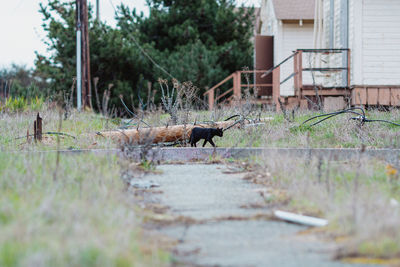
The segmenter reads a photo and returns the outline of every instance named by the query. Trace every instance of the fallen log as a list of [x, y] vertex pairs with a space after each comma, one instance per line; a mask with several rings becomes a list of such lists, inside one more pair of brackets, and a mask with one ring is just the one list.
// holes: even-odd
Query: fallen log
[[[102, 132], [98, 132], [96, 136], [101, 136], [107, 138], [109, 138], [117, 142], [123, 142], [141, 144], [150, 143], [154, 143], [173, 142], [187, 140], [190, 136], [192, 129], [196, 127], [211, 128], [211, 127], [216, 128], [216, 127], [223, 128], [227, 128], [236, 122], [232, 120], [227, 121], [217, 122], [211, 124], [198, 124], [194, 125], [192, 124], [180, 125], [157, 127], [148, 128], [132, 129], [117, 130]], [[264, 118], [260, 121], [266, 121], [270, 120], [270, 118]], [[233, 127], [240, 127], [240, 124], [237, 124]], [[241, 122], [244, 124], [248, 123], [248, 121]]]

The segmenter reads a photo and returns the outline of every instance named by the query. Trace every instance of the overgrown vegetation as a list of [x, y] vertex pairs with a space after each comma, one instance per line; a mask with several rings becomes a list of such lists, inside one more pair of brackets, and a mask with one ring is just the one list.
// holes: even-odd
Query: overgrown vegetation
[[33, 69], [28, 69], [26, 66], [13, 64], [8, 68], [4, 68], [0, 69], [0, 101], [6, 98], [17, 98], [21, 97], [25, 99], [38, 98], [43, 98], [50, 97], [48, 93], [49, 93], [48, 83]]
[[[0, 115], [0, 200], [3, 204], [0, 208], [0, 266], [159, 266], [168, 265], [170, 261], [169, 254], [161, 250], [153, 241], [142, 235], [140, 224], [143, 216], [138, 208], [128, 184], [122, 177], [130, 165], [112, 152], [101, 154], [84, 153], [80, 154], [40, 153], [41, 150], [88, 148], [98, 145], [114, 149], [116, 144], [92, 134], [97, 130], [114, 129], [120, 122], [91, 112], [76, 113], [73, 109], [65, 120], [58, 113], [58, 108], [46, 102], [40, 110], [44, 131], [56, 131], [65, 132], [78, 138], [74, 139], [67, 136], [60, 136], [60, 146], [55, 135], [44, 135], [42, 142], [35, 143], [32, 138], [26, 139], [27, 130], [33, 131], [33, 120], [36, 116], [36, 111], [30, 109], [29, 105], [23, 109], [14, 111], [3, 109]], [[8, 152], [22, 149], [20, 153]], [[134, 169], [134, 176], [140, 170]]]
[[[307, 111], [298, 111], [295, 115], [293, 122], [285, 120], [283, 114], [278, 114], [263, 112], [260, 117], [266, 117], [270, 116], [272, 120], [264, 125], [256, 128], [234, 129], [228, 131], [217, 145], [222, 146], [230, 146], [234, 144], [241, 146], [272, 147], [333, 148], [359, 148], [362, 144], [370, 148], [400, 148], [400, 136], [399, 127], [384, 123], [375, 122], [366, 124], [361, 127], [357, 121], [349, 120], [352, 115], [341, 115], [328, 120], [311, 128], [304, 126], [300, 126], [302, 122], [317, 114]], [[368, 111], [366, 116], [376, 119], [384, 119], [396, 122], [400, 122], [400, 112], [395, 109], [388, 112], [382, 112], [375, 110]], [[233, 111], [225, 112], [220, 117], [224, 118]]]
[[36, 97], [34, 98], [26, 99], [25, 97], [19, 96], [21, 97], [12, 97], [6, 98], [4, 102], [0, 102], [0, 112], [13, 112], [34, 111], [40, 111], [45, 107], [44, 102], [45, 102], [43, 98]]
[[[77, 112], [73, 109], [75, 82], [75, 3], [58, 0], [50, 0], [40, 6], [50, 56], [37, 55], [34, 71], [14, 65], [9, 69], [0, 70], [0, 235], [0, 266], [162, 266], [171, 262], [169, 256], [141, 236], [139, 225], [142, 217], [135, 204], [128, 184], [137, 171], [154, 171], [156, 163], [151, 157], [154, 153], [151, 134], [142, 137], [141, 143], [129, 142], [119, 146], [124, 157], [118, 157], [111, 152], [102, 154], [34, 153], [49, 150], [67, 150], [91, 148], [117, 148], [117, 144], [95, 133], [111, 130], [150, 128], [178, 124], [194, 124], [221, 121], [235, 114], [250, 125], [227, 130], [223, 137], [215, 140], [218, 147], [288, 147], [311, 148], [400, 148], [400, 132], [397, 126], [375, 122], [363, 125], [346, 115], [337, 116], [313, 127], [300, 125], [315, 112], [293, 110], [291, 114], [271, 112], [269, 108], [256, 105], [257, 91], [245, 88], [241, 105], [204, 111], [202, 95], [207, 87], [215, 84], [231, 73], [252, 64], [252, 45], [253, 9], [237, 8], [234, 0], [175, 1], [165, 0], [149, 0], [150, 15], [145, 17], [121, 4], [116, 15], [118, 26], [114, 28], [93, 19], [91, 7], [89, 14], [91, 69], [93, 87], [92, 102], [97, 114], [92, 111]], [[269, 191], [264, 196], [267, 205], [327, 218], [331, 222], [322, 232], [337, 240], [343, 249], [337, 252], [337, 257], [358, 256], [389, 258], [400, 258], [400, 235], [398, 229], [400, 222], [400, 162], [388, 163], [379, 160], [365, 159], [361, 151], [359, 160], [347, 161], [330, 158], [296, 158], [273, 155], [251, 159], [258, 163], [249, 179], [265, 185]], [[384, 119], [400, 123], [400, 110], [394, 109], [387, 112], [371, 110], [366, 113], [370, 119]], [[42, 142], [32, 141], [33, 121], [39, 111], [43, 120], [44, 137]], [[130, 115], [130, 120], [115, 118], [117, 107], [120, 115]], [[263, 123], [254, 123], [260, 118], [271, 118]], [[176, 146], [186, 146], [184, 141]]]
[[[68, 118], [62, 122], [61, 132], [76, 137], [75, 139], [64, 135], [60, 136], [60, 149], [67, 149], [92, 148], [96, 147], [105, 148], [116, 147], [110, 141], [100, 137], [96, 137], [96, 132], [99, 131], [115, 129], [120, 122], [118, 119], [112, 119], [90, 112], [79, 113], [75, 111], [71, 111], [68, 115]], [[0, 150], [51, 150], [56, 148], [56, 135], [47, 134], [43, 136], [43, 142], [34, 143], [32, 139], [26, 140], [27, 132], [33, 135], [33, 122], [36, 117], [37, 110], [18, 110], [18, 112], [4, 112], [0, 113]], [[59, 118], [57, 108], [49, 104], [45, 104], [42, 109], [38, 110], [43, 120], [43, 132], [58, 132]]]
[[[34, 235], [20, 241], [13, 241], [22, 221], [33, 221], [40, 231], [54, 224], [61, 224], [62, 216], [49, 223], [43, 219], [46, 215], [36, 217], [44, 200], [52, 196], [50, 211], [59, 216], [57, 208], [55, 212], [51, 205], [66, 206], [66, 216], [73, 216], [76, 208], [89, 209], [93, 205], [100, 213], [90, 213], [90, 224], [85, 217], [78, 220], [83, 227], [89, 227], [92, 223], [96, 224], [92, 232], [94, 243], [88, 239], [83, 246], [89, 246], [91, 261], [117, 262], [126, 249], [139, 249], [134, 245], [118, 246], [105, 235], [99, 235], [99, 227], [109, 229], [110, 233], [118, 235], [120, 224], [111, 224], [109, 215], [105, 215], [102, 223], [97, 223], [99, 214], [114, 214], [114, 209], [128, 211], [134, 203], [122, 202], [122, 198], [130, 199], [129, 193], [124, 193], [127, 181], [120, 179], [121, 173], [132, 172], [131, 168], [154, 172], [155, 162], [147, 157], [155, 152], [151, 148], [151, 138], [139, 147], [136, 143], [123, 145], [125, 156], [129, 159], [129, 163], [118, 164], [114, 156], [90, 155], [61, 155], [59, 169], [55, 176], [56, 154], [28, 154], [33, 150], [88, 148], [116, 148], [116, 144], [94, 133], [115, 129], [122, 126], [126, 128], [149, 127], [139, 123], [143, 119], [150, 127], [173, 125], [172, 117], [161, 109], [141, 110], [141, 114], [128, 123], [90, 112], [77, 112], [71, 109], [67, 117], [62, 119], [62, 128], [58, 129], [60, 118], [52, 102], [44, 104], [40, 112], [44, 122], [44, 131], [61, 131], [77, 137], [60, 136], [60, 143], [58, 147], [55, 136], [47, 135], [42, 142], [35, 143], [26, 139], [27, 129], [34, 129], [32, 124], [37, 112], [28, 107], [14, 111], [5, 108], [0, 114], [0, 151], [20, 150], [22, 154], [0, 154], [1, 187], [3, 202], [13, 203], [16, 196], [20, 206], [0, 209], [0, 219], [10, 233], [1, 240], [4, 261], [19, 265], [23, 264], [17, 258], [31, 263], [38, 258], [46, 263], [61, 263], [67, 257], [81, 264], [84, 256], [72, 249], [78, 240], [78, 234], [72, 236], [72, 241], [63, 247], [63, 254], [58, 253], [59, 246], [43, 255], [42, 251], [49, 246], [47, 242], [64, 238], [64, 232], [51, 231], [40, 239]], [[364, 159], [361, 153], [360, 160], [350, 161], [327, 158], [281, 158], [278, 154], [260, 159], [255, 182], [266, 184], [272, 193], [266, 197], [267, 205], [281, 205], [294, 211], [328, 218], [331, 223], [325, 231], [338, 239], [343, 250], [338, 251], [338, 257], [359, 255], [386, 258], [397, 257], [400, 249], [397, 245], [400, 241], [400, 236], [395, 232], [400, 222], [399, 198], [400, 182], [399, 173], [400, 163], [387, 163], [377, 160]], [[244, 106], [209, 111], [196, 111], [185, 104], [185, 97], [178, 97], [177, 108], [174, 112], [178, 123], [189, 124], [194, 122], [219, 121], [236, 114], [245, 114], [250, 118], [271, 117], [264, 125], [228, 129], [222, 138], [214, 140], [219, 147], [301, 147], [305, 148], [338, 147], [400, 148], [398, 128], [389, 124], [371, 123], [360, 126], [357, 121], [349, 120], [349, 115], [338, 116], [311, 128], [298, 125], [316, 113], [297, 111], [291, 121], [285, 119], [283, 115], [262, 110], [255, 105]], [[367, 112], [368, 118], [380, 118], [400, 122], [400, 113], [397, 109], [386, 112], [372, 110]], [[107, 198], [116, 198], [102, 208], [93, 203], [98, 198], [99, 206]], [[117, 246], [114, 251], [103, 253], [102, 248]], [[131, 164], [131, 160], [138, 160], [139, 164]], [[189, 95], [192, 90], [186, 83]], [[131, 242], [136, 242], [137, 237], [132, 237]], [[156, 251], [156, 258], [163, 257]], [[139, 157], [131, 154], [139, 152]], [[148, 261], [144, 255], [143, 262]], [[70, 171], [73, 165], [76, 169]]]
[[0, 152], [0, 226], [0, 266], [8, 267], [21, 266], [161, 266], [168, 263], [169, 256], [150, 244], [147, 240], [144, 240], [138, 227], [141, 216], [137, 214], [132, 194], [120, 178], [120, 170], [116, 155], [111, 154], [99, 155], [90, 154], [70, 155], [61, 155], [62, 164], [58, 165], [58, 175], [55, 180], [53, 175], [56, 165], [56, 155], [52, 153], [31, 153], [12, 154]]
[[359, 160], [351, 161], [345, 161], [339, 158], [327, 157], [315, 158], [283, 156], [278, 154], [266, 155], [256, 160], [260, 163], [249, 179], [267, 186], [268, 192], [264, 196], [268, 205], [308, 215], [327, 218], [330, 223], [326, 228], [318, 232], [326, 236], [337, 240], [340, 248], [337, 252], [337, 258], [348, 257], [387, 258], [398, 258], [400, 251], [400, 236], [398, 230], [400, 223], [400, 206], [399, 202], [400, 178], [399, 174], [400, 162], [390, 164], [382, 161], [365, 158], [361, 149]]
[[[142, 110], [135, 110], [136, 116], [128, 121], [115, 119], [89, 112], [78, 113], [72, 110], [67, 113], [67, 118], [63, 123], [63, 131], [78, 138], [61, 137], [61, 145], [62, 149], [75, 148], [99, 148], [116, 147], [111, 141], [95, 135], [96, 132], [121, 128], [125, 129], [141, 127], [156, 127], [177, 124], [189, 124], [216, 121], [221, 121], [235, 114], [247, 114], [248, 118], [256, 119], [260, 117], [272, 119], [264, 124], [251, 127], [233, 128], [224, 133], [224, 138], [216, 139], [216, 145], [222, 147], [292, 147], [315, 148], [325, 147], [336, 148], [359, 148], [362, 144], [370, 148], [400, 148], [400, 133], [397, 126], [378, 122], [368, 123], [360, 127], [358, 121], [348, 120], [352, 115], [342, 115], [328, 120], [311, 128], [304, 126], [299, 126], [302, 122], [316, 114], [308, 111], [298, 111], [292, 123], [284, 119], [283, 115], [258, 109], [243, 111], [243, 107], [216, 110], [212, 112], [206, 111], [196, 111], [186, 102], [186, 96], [190, 98], [194, 89], [188, 84], [175, 88], [174, 97], [176, 104], [176, 109], [172, 111], [173, 116], [160, 109]], [[15, 147], [25, 148], [26, 139], [14, 139], [18, 137], [25, 137], [28, 129], [33, 134], [33, 120], [36, 115], [36, 111], [40, 111], [44, 119], [44, 131], [56, 131], [58, 117], [49, 103], [44, 104], [41, 99], [31, 100], [31, 104], [21, 99], [15, 100], [9, 100], [11, 104], [1, 106], [3, 111], [0, 115], [0, 146], [4, 149]], [[400, 122], [400, 113], [397, 109], [390, 112], [383, 112], [372, 110], [366, 112], [369, 118], [390, 120], [396, 122]], [[43, 149], [47, 149], [56, 143], [54, 137], [49, 136], [43, 144], [37, 144]], [[180, 94], [188, 94], [190, 95], [176, 98], [178, 90]], [[170, 100], [166, 97], [166, 104]]]

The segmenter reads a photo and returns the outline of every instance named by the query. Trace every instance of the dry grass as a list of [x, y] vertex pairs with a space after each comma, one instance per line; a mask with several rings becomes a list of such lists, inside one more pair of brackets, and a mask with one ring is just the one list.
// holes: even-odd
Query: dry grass
[[[55, 176], [56, 154], [34, 154], [29, 151], [56, 149], [56, 137], [46, 138], [43, 143], [27, 144], [25, 139], [14, 139], [25, 134], [28, 128], [31, 134], [36, 113], [27, 111], [22, 113], [0, 113], [0, 151], [23, 150], [21, 154], [0, 152], [0, 201], [5, 204], [0, 206], [0, 266], [46, 266], [81, 265], [96, 266], [100, 261], [104, 266], [159, 265], [167, 261], [167, 256], [155, 248], [143, 249], [146, 243], [140, 241], [137, 222], [142, 219], [133, 210], [134, 204], [120, 177], [122, 165], [112, 156], [102, 156], [85, 154], [71, 156], [61, 155], [59, 169]], [[342, 162], [300, 158], [281, 158], [269, 155], [261, 159], [258, 182], [264, 183], [274, 191], [285, 192], [271, 195], [265, 198], [272, 203], [284, 203], [292, 210], [325, 217], [331, 221], [328, 231], [335, 237], [345, 236], [350, 238], [343, 243], [343, 250], [338, 252], [338, 256], [362, 255], [386, 258], [400, 256], [400, 236], [398, 230], [400, 223], [399, 193], [400, 189], [398, 170], [400, 166], [393, 166], [392, 174], [385, 163], [378, 161], [368, 161]], [[177, 123], [189, 123], [209, 121], [220, 121], [235, 114], [245, 114], [250, 118], [271, 116], [274, 120], [262, 126], [227, 130], [222, 138], [215, 138], [216, 146], [229, 147], [359, 147], [363, 144], [375, 148], [400, 148], [400, 130], [394, 126], [377, 123], [370, 123], [360, 127], [346, 115], [336, 117], [312, 128], [299, 127], [300, 123], [315, 114], [311, 112], [296, 112], [293, 122], [286, 121], [283, 115], [265, 111], [260, 112], [255, 106], [216, 110], [212, 112], [204, 111], [177, 111]], [[60, 148], [117, 148], [116, 144], [102, 138], [94, 137], [87, 134], [118, 128], [122, 121], [110, 119], [88, 112], [79, 113], [72, 111], [67, 120], [63, 120], [61, 131], [78, 137], [77, 139], [61, 138]], [[171, 117], [158, 109], [150, 113], [144, 113], [143, 120], [152, 126], [164, 126], [170, 123]], [[58, 129], [59, 118], [55, 110], [47, 108], [40, 111], [44, 122], [44, 131], [54, 131]], [[381, 118], [399, 122], [400, 113], [397, 109], [389, 112], [370, 111], [366, 114], [370, 118]]]
[[55, 153], [31, 153], [11, 154], [0, 153], [0, 227], [0, 266], [154, 266], [163, 265], [168, 262], [168, 255], [160, 251], [155, 247], [147, 247], [146, 242], [142, 240], [138, 225], [142, 217], [135, 212], [135, 203], [131, 192], [126, 190], [126, 186], [119, 177], [121, 172], [115, 155], [102, 156], [89, 154], [69, 155], [62, 155], [56, 180], [53, 175], [56, 159]]
[[[38, 151], [57, 149], [56, 136], [46, 137], [42, 143], [26, 143], [26, 138], [14, 139], [20, 136], [25, 136], [28, 128], [33, 132], [33, 121], [37, 113], [27, 111], [20, 113], [0, 113], [0, 204], [0, 266], [10, 267], [19, 266], [161, 266], [168, 265], [170, 261], [169, 254], [160, 250], [157, 243], [144, 237], [140, 225], [143, 218], [131, 191], [127, 187], [125, 182], [120, 178], [126, 164], [114, 154], [102, 155], [88, 153], [74, 154], [60, 154], [59, 164], [57, 165], [57, 153], [38, 153]], [[75, 139], [61, 137], [59, 149], [84, 148], [116, 148], [115, 144], [101, 138], [92, 137], [86, 134], [116, 128], [120, 121], [108, 119], [90, 112], [79, 113], [72, 111], [67, 120], [62, 121], [61, 131], [79, 137]], [[40, 111], [43, 121], [43, 131], [57, 131], [59, 127], [59, 115], [56, 109], [47, 108]]]
[[[120, 119], [110, 119], [91, 112], [85, 112], [79, 113], [73, 110], [67, 119], [62, 121], [62, 126], [61, 131], [77, 138], [75, 139], [68, 137], [60, 136], [60, 149], [67, 149], [103, 148], [115, 148], [116, 145], [107, 140], [90, 135], [99, 131], [116, 129], [120, 123]], [[43, 150], [54, 149], [56, 146], [56, 135], [44, 135], [44, 139], [42, 143], [32, 144], [27, 144], [26, 136], [28, 129], [30, 134], [33, 134], [33, 122], [36, 117], [37, 111], [28, 111], [20, 113], [0, 113], [0, 150]], [[57, 109], [52, 109], [48, 108], [40, 111], [40, 115], [43, 119], [43, 132], [57, 132], [59, 125], [59, 117]]]
[[[257, 182], [265, 184], [271, 193], [266, 199], [272, 205], [279, 203], [286, 209], [305, 214], [325, 217], [331, 222], [325, 230], [330, 236], [340, 240], [341, 250], [337, 252], [337, 257], [354, 256], [362, 256], [384, 258], [393, 258], [400, 257], [400, 234], [398, 230], [400, 226], [400, 179], [398, 171], [399, 166], [393, 166], [378, 160], [364, 159], [361, 154], [360, 160], [351, 162], [336, 161], [332, 160], [282, 157], [278, 155], [266, 155], [259, 159], [260, 165], [256, 172]], [[281, 194], [275, 192], [277, 188], [287, 197], [282, 199]]]
[[[232, 128], [225, 132], [223, 138], [214, 138], [218, 147], [308, 147], [319, 148], [323, 147], [346, 148], [356, 148], [364, 145], [370, 148], [400, 148], [400, 134], [399, 127], [381, 123], [368, 123], [360, 127], [357, 122], [349, 120], [350, 115], [341, 115], [328, 120], [311, 128], [305, 127], [299, 127], [302, 122], [316, 114], [308, 111], [297, 111], [293, 122], [287, 121], [283, 115], [261, 110], [252, 106], [246, 108], [242, 107], [225, 108], [212, 111], [179, 110], [176, 114], [178, 124], [188, 124], [221, 121], [235, 114], [245, 114], [247, 118], [254, 119], [261, 117], [269, 117], [273, 119], [264, 125], [239, 129]], [[61, 137], [61, 149], [91, 148], [115, 148], [116, 145], [105, 139], [90, 135], [97, 132], [117, 129], [123, 124], [120, 119], [111, 119], [89, 112], [78, 113], [72, 110], [67, 120], [62, 121], [62, 131], [78, 138]], [[21, 113], [0, 113], [0, 150], [32, 149], [32, 145], [25, 145], [26, 138], [14, 140], [17, 137], [26, 136], [27, 130], [32, 134], [33, 130], [33, 121], [36, 116], [36, 112], [25, 112]], [[143, 120], [152, 127], [172, 125], [171, 116], [159, 109], [143, 113]], [[44, 131], [56, 131], [58, 127], [58, 116], [56, 111], [47, 108], [41, 111], [44, 124]], [[374, 110], [367, 112], [367, 117], [377, 119], [384, 119], [400, 122], [400, 111], [380, 112]], [[55, 136], [47, 136], [43, 144], [36, 145], [35, 149], [47, 149], [55, 147]], [[146, 126], [135, 119], [129, 127], [133, 128]]]
[[[220, 147], [289, 147], [336, 148], [356, 148], [364, 145], [370, 148], [400, 148], [400, 127], [382, 123], [375, 122], [366, 124], [360, 127], [357, 122], [349, 120], [352, 115], [341, 115], [328, 120], [311, 128], [305, 127], [299, 127], [303, 121], [315, 115], [315, 112], [307, 111], [297, 111], [292, 122], [287, 121], [282, 114], [254, 109], [254, 107], [243, 110], [243, 107], [217, 109], [211, 112], [207, 111], [191, 111], [186, 118], [178, 112], [178, 123], [189, 123], [189, 124], [206, 122], [221, 121], [235, 114], [247, 114], [247, 118], [254, 119], [261, 117], [272, 117], [271, 121], [261, 126], [238, 129], [232, 128], [225, 132], [223, 138], [215, 138], [216, 145]], [[373, 110], [367, 112], [367, 117], [375, 119], [384, 119], [400, 123], [400, 110], [393, 110], [389, 112], [382, 112]], [[144, 121], [150, 121], [152, 126], [164, 126], [169, 124], [170, 118], [168, 114], [163, 114], [159, 112], [146, 114]]]
[[[370, 148], [400, 148], [400, 127], [390, 125], [376, 122], [368, 123], [361, 127], [354, 121], [349, 121], [350, 115], [343, 115], [335, 117], [319, 124], [311, 128], [305, 127], [299, 127], [302, 122], [316, 114], [315, 113], [303, 111], [304, 112], [297, 112], [293, 122], [289, 122], [285, 120], [282, 114], [278, 114], [263, 112], [260, 117], [272, 116], [273, 120], [271, 122], [257, 128], [237, 129], [232, 129], [224, 133], [224, 138], [217, 143], [218, 146], [227, 147], [234, 145], [242, 147], [244, 146], [267, 147], [284, 147], [341, 148], [355, 148], [359, 147], [363, 144]], [[400, 110], [394, 110], [390, 112], [371, 111], [366, 114], [370, 118], [375, 118], [386, 119], [398, 122], [400, 121]]]

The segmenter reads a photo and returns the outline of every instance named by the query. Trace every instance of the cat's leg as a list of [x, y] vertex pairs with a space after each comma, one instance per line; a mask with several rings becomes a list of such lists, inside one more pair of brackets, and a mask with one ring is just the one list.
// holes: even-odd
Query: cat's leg
[[208, 140], [210, 144], [214, 147], [216, 147], [216, 146], [212, 140], [211, 138], [210, 140]]
[[206, 138], [203, 144], [203, 146], [204, 148], [207, 142], [207, 139]]

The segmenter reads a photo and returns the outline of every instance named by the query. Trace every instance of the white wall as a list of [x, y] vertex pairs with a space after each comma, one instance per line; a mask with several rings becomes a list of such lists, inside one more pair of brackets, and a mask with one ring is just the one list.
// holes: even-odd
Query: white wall
[[[283, 23], [282, 28], [282, 39], [280, 43], [275, 48], [275, 50], [280, 50], [280, 53], [278, 53], [278, 58], [274, 63], [279, 63], [287, 57], [291, 55], [295, 50], [300, 49], [306, 49], [313, 48], [313, 24], [303, 24], [301, 27], [298, 23], [294, 24]], [[288, 76], [293, 73], [293, 59], [292, 59], [281, 66], [281, 80], [282, 81]], [[293, 78], [281, 85], [281, 95], [294, 95], [294, 82]], [[309, 72], [303, 72], [303, 84], [312, 84], [311, 76]], [[309, 61], [306, 55], [303, 58], [303, 68], [309, 67], [308, 64]]]
[[[351, 85], [400, 85], [400, 0], [349, 0], [349, 46], [351, 50]], [[335, 48], [340, 48], [340, 0], [334, 0], [335, 4], [334, 40]], [[330, 19], [329, 4], [330, 0], [324, 0], [324, 18], [325, 44], [328, 49], [329, 46], [329, 27]], [[327, 78], [326, 83], [332, 83], [332, 85], [338, 85], [341, 80], [339, 75], [332, 74], [330, 78]], [[330, 67], [335, 67], [334, 65], [340, 64], [340, 58], [330, 57], [329, 62]]]
[[[362, 15], [362, 80], [361, 78], [362, 85], [400, 85], [400, 0], [363, 0]], [[354, 51], [354, 53], [359, 53], [359, 51]]]

